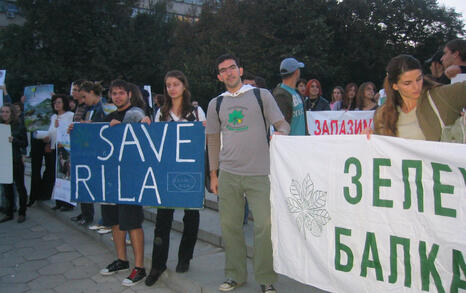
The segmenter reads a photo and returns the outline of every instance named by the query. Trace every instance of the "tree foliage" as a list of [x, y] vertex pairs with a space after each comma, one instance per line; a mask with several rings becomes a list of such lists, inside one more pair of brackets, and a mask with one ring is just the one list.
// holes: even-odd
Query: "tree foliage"
[[439, 7], [436, 0], [253, 0], [246, 1], [232, 0], [205, 0], [199, 20], [193, 23], [178, 21], [168, 18], [162, 1], [144, 13], [135, 14], [133, 9], [138, 1], [134, 0], [95, 1], [91, 0], [72, 1], [58, 0], [17, 0], [27, 21], [24, 26], [11, 26], [0, 32], [0, 56], [4, 67], [8, 70], [7, 81], [10, 91], [19, 94], [25, 85], [50, 82], [61, 90], [67, 90], [71, 81], [78, 78], [109, 81], [120, 76], [138, 84], [150, 84], [156, 92], [161, 92], [163, 88], [163, 77], [166, 71], [172, 69], [182, 70], [189, 79], [193, 96], [205, 107], [211, 98], [223, 91], [223, 87], [216, 79], [215, 57], [228, 52], [239, 56], [246, 71], [265, 77], [271, 89], [281, 80], [278, 74], [280, 61], [284, 58], [292, 56], [305, 63], [302, 75], [305, 79], [316, 78], [320, 80], [327, 95], [333, 86], [353, 82], [360, 83], [371, 80], [380, 86], [385, 73], [385, 66], [390, 58], [401, 53], [412, 54], [422, 61], [429, 57], [447, 41], [464, 35], [463, 24], [455, 11]]

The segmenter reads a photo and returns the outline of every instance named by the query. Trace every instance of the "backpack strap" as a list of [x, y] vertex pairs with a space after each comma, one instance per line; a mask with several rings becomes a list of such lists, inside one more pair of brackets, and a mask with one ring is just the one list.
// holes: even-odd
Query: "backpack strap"
[[270, 144], [270, 139], [269, 132], [267, 126], [265, 117], [264, 112], [263, 102], [260, 93], [260, 89], [258, 88], [254, 88], [253, 91], [255, 95], [257, 101], [260, 107], [263, 120], [264, 124], [265, 130], [266, 135], [267, 143]]
[[221, 104], [223, 100], [223, 96], [221, 95], [217, 97], [216, 102], [216, 110], [219, 122], [219, 126], [221, 126], [221, 123], [219, 115], [220, 109]]
[[429, 91], [428, 90], [427, 94], [429, 102], [434, 112], [438, 118], [442, 129], [445, 128], [445, 125], [439, 113], [438, 109], [435, 104], [431, 96]]

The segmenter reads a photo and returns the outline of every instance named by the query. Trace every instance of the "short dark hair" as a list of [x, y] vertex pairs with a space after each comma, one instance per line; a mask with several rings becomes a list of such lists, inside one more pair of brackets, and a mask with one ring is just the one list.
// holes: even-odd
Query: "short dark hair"
[[255, 79], [256, 87], [260, 88], [264, 88], [267, 89], [267, 86], [265, 78], [264, 78], [260, 76], [255, 76], [254, 81]]
[[227, 53], [228, 54], [224, 54], [218, 57], [217, 56], [216, 63], [216, 71], [218, 71], [218, 68], [219, 64], [227, 60], [234, 60], [237, 66], [240, 67], [241, 67], [240, 63], [238, 58], [231, 54]]
[[255, 82], [255, 75], [248, 71], [244, 72], [242, 76], [242, 80], [254, 80]]
[[82, 83], [80, 87], [80, 91], [84, 91], [90, 93], [92, 90], [96, 96], [101, 96], [103, 89], [104, 89], [100, 82], [98, 82], [86, 81]]
[[459, 53], [459, 55], [462, 61], [466, 61], [466, 40], [462, 39], [456, 39], [449, 41], [446, 45], [446, 47], [453, 53], [458, 51]]
[[69, 105], [69, 100], [70, 96], [63, 94], [54, 94], [52, 97], [52, 101], [51, 105], [53, 112], [57, 114], [57, 112], [54, 107], [54, 102], [58, 99], [60, 98], [61, 99], [63, 103], [63, 107], [64, 111], [68, 111], [70, 110]]
[[75, 85], [79, 87], [80, 89], [82, 85], [86, 80], [84, 79], [78, 79], [72, 82], [73, 87]]
[[112, 81], [109, 87], [109, 91], [111, 94], [111, 91], [115, 88], [121, 88], [125, 90], [125, 91], [129, 93], [131, 89], [129, 84], [125, 81], [120, 79], [117, 79]]

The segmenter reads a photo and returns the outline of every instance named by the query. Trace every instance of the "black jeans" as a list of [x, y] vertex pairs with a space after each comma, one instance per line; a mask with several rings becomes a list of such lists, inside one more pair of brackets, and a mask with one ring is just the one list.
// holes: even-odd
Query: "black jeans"
[[[24, 182], [24, 165], [21, 159], [18, 161], [13, 163], [13, 179], [16, 186], [19, 198], [19, 215], [25, 216], [26, 212], [27, 194]], [[13, 216], [14, 204], [14, 197], [13, 184], [4, 184], [5, 195], [8, 202], [8, 205], [6, 213], [7, 216]]]
[[30, 200], [35, 200], [46, 199], [42, 194], [42, 178], [41, 174], [42, 162], [45, 155], [44, 146], [45, 148], [45, 143], [39, 139], [31, 138], [31, 183], [30, 196]]
[[94, 219], [94, 204], [92, 203], [80, 203], [81, 210], [81, 214], [84, 220], [88, 222], [92, 222]]
[[[174, 209], [158, 209], [157, 214], [154, 232], [154, 238], [152, 256], [152, 270], [165, 270], [168, 257], [170, 233], [173, 217]], [[195, 244], [197, 240], [197, 236], [199, 228], [199, 210], [185, 210], [185, 214], [183, 219], [184, 227], [183, 233], [179, 248], [178, 255], [179, 261], [188, 261], [192, 259]]]

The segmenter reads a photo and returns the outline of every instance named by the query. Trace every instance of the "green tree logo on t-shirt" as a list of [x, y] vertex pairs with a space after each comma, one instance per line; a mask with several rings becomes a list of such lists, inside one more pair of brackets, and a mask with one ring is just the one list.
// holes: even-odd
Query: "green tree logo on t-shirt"
[[241, 110], [234, 110], [233, 112], [229, 114], [229, 121], [227, 122], [234, 124], [232, 125], [237, 125], [242, 123], [244, 116]]

